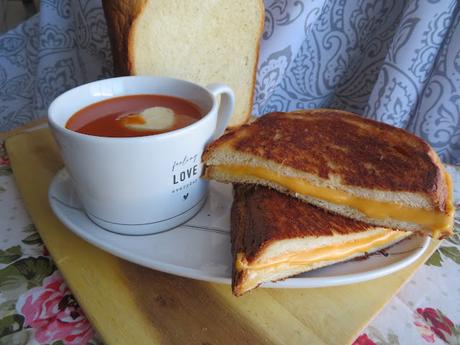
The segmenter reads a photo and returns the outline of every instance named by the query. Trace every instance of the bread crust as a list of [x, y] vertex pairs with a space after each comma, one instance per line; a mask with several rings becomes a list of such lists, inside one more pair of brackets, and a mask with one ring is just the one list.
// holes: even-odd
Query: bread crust
[[262, 35], [264, 31], [265, 15], [264, 16], [265, 6], [263, 0], [259, 0], [258, 3], [261, 14], [259, 24], [259, 36], [258, 34], [259, 39], [256, 46], [256, 56], [255, 63], [253, 67], [253, 72], [252, 83], [253, 87], [250, 90], [250, 99], [248, 107], [248, 112], [242, 120], [237, 123], [228, 125], [228, 129], [234, 129], [239, 127], [244, 124], [248, 123], [251, 117], [254, 99], [255, 90], [256, 86], [257, 70], [260, 53], [260, 46]]
[[132, 31], [131, 29], [136, 19], [142, 11], [146, 4], [147, 0], [103, 0], [102, 3], [108, 28], [108, 32], [112, 50], [114, 73], [117, 76], [126, 76], [131, 74], [133, 63], [131, 50], [132, 44], [132, 40], [130, 37]]
[[407, 192], [426, 196], [430, 203], [432, 209], [445, 213], [447, 200], [449, 195], [445, 178], [445, 170], [437, 155], [425, 141], [404, 130], [346, 112], [328, 109], [303, 110], [287, 113], [270, 113], [236, 131], [231, 131], [207, 147], [203, 155], [203, 161], [208, 165], [216, 164], [218, 151], [224, 149], [229, 152], [233, 152], [276, 163], [303, 173], [308, 173], [326, 180], [334, 179], [345, 186], [392, 192]]

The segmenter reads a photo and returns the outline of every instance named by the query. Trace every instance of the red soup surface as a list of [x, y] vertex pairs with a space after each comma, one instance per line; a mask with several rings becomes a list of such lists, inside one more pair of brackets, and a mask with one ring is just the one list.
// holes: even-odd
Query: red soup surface
[[[112, 98], [96, 103], [90, 105], [80, 110], [71, 116], [66, 124], [66, 128], [81, 133], [95, 136], [110, 137], [135, 137], [163, 133], [185, 127], [194, 122], [198, 121], [204, 114], [196, 104], [184, 99], [170, 96], [147, 94], [139, 94]], [[146, 129], [139, 130], [130, 128], [124, 125], [124, 123], [131, 122], [142, 123], [144, 118], [134, 115], [140, 113], [147, 109], [154, 107], [162, 107], [171, 109], [174, 113], [174, 121], [172, 125], [165, 129], [158, 130]], [[130, 121], [120, 121], [124, 118], [130, 116]]]

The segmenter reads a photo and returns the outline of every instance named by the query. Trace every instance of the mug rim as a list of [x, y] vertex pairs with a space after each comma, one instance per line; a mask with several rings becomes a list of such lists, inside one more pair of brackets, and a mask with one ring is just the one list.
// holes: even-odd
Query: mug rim
[[[177, 78], [161, 76], [123, 76], [119, 77], [112, 77], [85, 83], [65, 91], [55, 98], [50, 104], [48, 108], [48, 122], [51, 127], [67, 135], [86, 140], [99, 141], [104, 140], [116, 142], [120, 142], [127, 141], [131, 142], [136, 141], [142, 141], [161, 140], [173, 136], [181, 135], [185, 132], [193, 130], [201, 125], [216, 109], [218, 105], [214, 96], [207, 88], [187, 80]], [[111, 137], [90, 135], [71, 130], [57, 123], [56, 119], [52, 115], [59, 102], [71, 92], [79, 89], [83, 89], [102, 82], [113, 81], [134, 80], [139, 79], [160, 81], [169, 81], [176, 82], [200, 89], [206, 93], [210, 98], [212, 102], [212, 105], [208, 112], [198, 120], [184, 127], [163, 133], [129, 137]], [[106, 99], [118, 97], [128, 96], [130, 95], [120, 95], [112, 96]], [[88, 106], [97, 103], [97, 102], [88, 103]], [[149, 92], [144, 92], [141, 94], [149, 94]]]

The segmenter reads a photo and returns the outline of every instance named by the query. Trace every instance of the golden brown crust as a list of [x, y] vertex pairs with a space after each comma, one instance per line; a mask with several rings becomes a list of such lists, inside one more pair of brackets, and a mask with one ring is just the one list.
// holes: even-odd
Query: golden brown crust
[[243, 295], [245, 292], [242, 287], [244, 282], [247, 278], [248, 271], [246, 270], [236, 271], [234, 266], [233, 268], [232, 285], [232, 291], [234, 295], [238, 297], [239, 296]]
[[132, 45], [131, 30], [134, 22], [141, 12], [145, 5], [147, 0], [104, 0], [102, 2], [108, 29], [109, 38], [111, 43], [114, 68], [115, 75], [120, 76], [131, 75], [133, 66], [131, 49]]
[[428, 153], [429, 156], [437, 168], [435, 174], [432, 189], [428, 192], [433, 200], [434, 204], [438, 206], [440, 210], [447, 213], [451, 205], [449, 205], [449, 198], [451, 198], [450, 193], [451, 193], [448, 189], [449, 187], [446, 180], [446, 174], [448, 174], [445, 169], [438, 155], [429, 147], [430, 149]]
[[218, 147], [229, 144], [231, 150], [274, 162], [327, 179], [333, 176], [340, 178], [342, 184], [354, 187], [369, 188], [375, 190], [423, 193], [429, 196], [435, 209], [445, 212], [446, 200], [448, 196], [443, 168], [436, 154], [426, 142], [414, 135], [404, 130], [346, 112], [328, 109], [303, 110], [287, 113], [270, 113], [247, 125], [242, 126], [239, 130], [230, 132], [209, 146], [202, 157], [205, 162]]
[[235, 193], [231, 211], [231, 247], [233, 260], [232, 271], [232, 290], [234, 295], [238, 296], [242, 294], [240, 289], [247, 273], [245, 270], [236, 270], [237, 262], [237, 254], [242, 251], [244, 252], [243, 244], [245, 234], [249, 225], [250, 224], [243, 224], [250, 219], [244, 216], [246, 213], [244, 209], [245, 205], [243, 191], [238, 189], [237, 185], [234, 185], [234, 189]]

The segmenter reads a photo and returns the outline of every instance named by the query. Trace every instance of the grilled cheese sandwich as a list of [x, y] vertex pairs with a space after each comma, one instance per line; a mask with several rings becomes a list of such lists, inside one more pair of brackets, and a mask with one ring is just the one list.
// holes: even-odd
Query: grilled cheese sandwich
[[332, 214], [296, 199], [264, 187], [239, 185], [235, 187], [235, 196], [232, 211], [232, 247], [234, 262], [232, 287], [235, 295], [239, 296], [267, 281], [276, 281], [304, 272], [369, 254], [387, 247], [408, 237], [411, 233], [373, 226]]
[[340, 111], [323, 109], [298, 111], [289, 113], [274, 113], [266, 115], [252, 123], [225, 135], [208, 147], [203, 156], [205, 167], [205, 176], [222, 182], [243, 183], [254, 183], [268, 186], [340, 215], [378, 226], [426, 233], [435, 238], [442, 238], [452, 234], [454, 210], [452, 199], [452, 182], [435, 152], [421, 139], [403, 130]]

